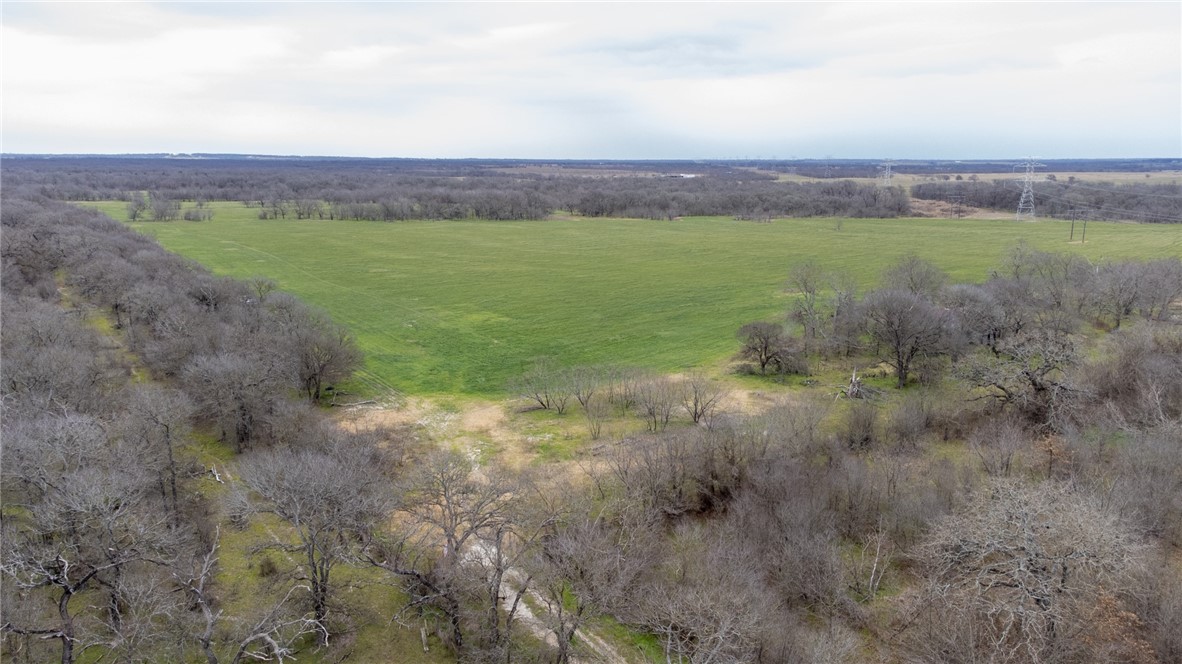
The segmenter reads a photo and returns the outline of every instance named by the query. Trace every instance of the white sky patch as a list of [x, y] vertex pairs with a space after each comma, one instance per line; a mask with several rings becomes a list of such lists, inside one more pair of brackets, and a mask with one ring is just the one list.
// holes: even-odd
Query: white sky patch
[[327, 51], [321, 58], [321, 63], [329, 69], [350, 70], [370, 68], [384, 63], [393, 56], [403, 52], [403, 48], [396, 46], [370, 45], [366, 46], [354, 47]]
[[336, 3], [54, 4], [6, 2], [3, 18], [3, 150], [9, 152], [248, 152], [374, 156], [594, 158], [722, 158], [742, 156], [991, 158], [1034, 154], [1043, 157], [1182, 156], [1182, 3], [1072, 3], [527, 4]]

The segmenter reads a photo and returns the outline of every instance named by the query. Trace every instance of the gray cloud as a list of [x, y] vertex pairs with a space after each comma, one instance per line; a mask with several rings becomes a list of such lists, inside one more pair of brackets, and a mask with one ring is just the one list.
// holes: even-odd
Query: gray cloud
[[1182, 148], [1182, 7], [1174, 3], [802, 4], [494, 4], [370, 3], [6, 4], [4, 15], [4, 149], [11, 152], [223, 151], [362, 155], [641, 158], [788, 156], [996, 157], [999, 150], [1054, 156], [1177, 156]]

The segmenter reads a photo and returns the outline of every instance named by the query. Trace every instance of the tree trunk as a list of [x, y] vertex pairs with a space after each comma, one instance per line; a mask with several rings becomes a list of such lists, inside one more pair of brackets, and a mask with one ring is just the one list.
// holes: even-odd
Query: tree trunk
[[62, 664], [73, 664], [74, 660], [73, 648], [75, 639], [72, 618], [69, 612], [68, 605], [73, 593], [65, 588], [59, 602], [59, 615], [61, 619], [61, 629], [59, 638], [62, 643], [62, 655], [61, 660]]

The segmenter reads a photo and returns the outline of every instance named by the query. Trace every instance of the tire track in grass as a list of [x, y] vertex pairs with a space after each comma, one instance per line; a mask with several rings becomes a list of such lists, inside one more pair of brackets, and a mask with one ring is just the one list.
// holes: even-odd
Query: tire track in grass
[[[444, 320], [436, 314], [385, 298], [377, 293], [365, 291], [332, 281], [296, 263], [264, 250], [233, 240], [220, 240], [224, 243], [230, 244], [266, 257], [333, 289], [372, 301], [413, 314], [417, 320], [423, 320], [439, 329], [446, 328]], [[393, 394], [400, 395], [401, 391], [375, 373], [367, 369], [362, 369], [357, 375], [366, 383], [376, 385]], [[471, 330], [464, 330], [465, 334], [488, 343], [492, 343], [492, 339]]]
[[236, 245], [240, 247], [268, 257], [279, 263], [287, 266], [321, 283], [331, 287], [351, 294], [368, 298], [375, 298], [382, 299], [383, 303], [408, 311], [420, 317], [429, 319], [434, 318], [435, 322], [442, 323], [441, 319], [437, 316], [403, 304], [386, 300], [371, 292], [367, 292], [331, 281], [297, 264], [269, 252], [233, 240], [221, 240], [226, 243]]

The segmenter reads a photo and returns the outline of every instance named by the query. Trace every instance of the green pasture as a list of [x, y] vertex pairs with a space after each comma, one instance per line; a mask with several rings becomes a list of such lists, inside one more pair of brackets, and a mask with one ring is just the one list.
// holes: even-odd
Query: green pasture
[[[1086, 245], [1068, 243], [1067, 222], [910, 219], [782, 219], [764, 224], [721, 218], [689, 218], [672, 221], [582, 219], [512, 222], [385, 222], [257, 220], [257, 211], [235, 203], [214, 203], [216, 214], [212, 222], [135, 222], [131, 226], [158, 239], [164, 247], [203, 263], [216, 273], [242, 278], [264, 275], [351, 328], [368, 359], [364, 382], [420, 394], [495, 394], [539, 356], [551, 356], [566, 364], [617, 363], [674, 371], [697, 366], [717, 366], [736, 350], [734, 331], [745, 322], [782, 316], [792, 296], [783, 290], [790, 266], [806, 259], [853, 275], [865, 288], [874, 285], [884, 268], [911, 251], [936, 263], [960, 281], [982, 281], [1006, 250], [1021, 240], [1038, 249], [1078, 252], [1091, 259], [1182, 256], [1182, 227], [1091, 222]], [[126, 221], [125, 204], [111, 202], [97, 207]]]

